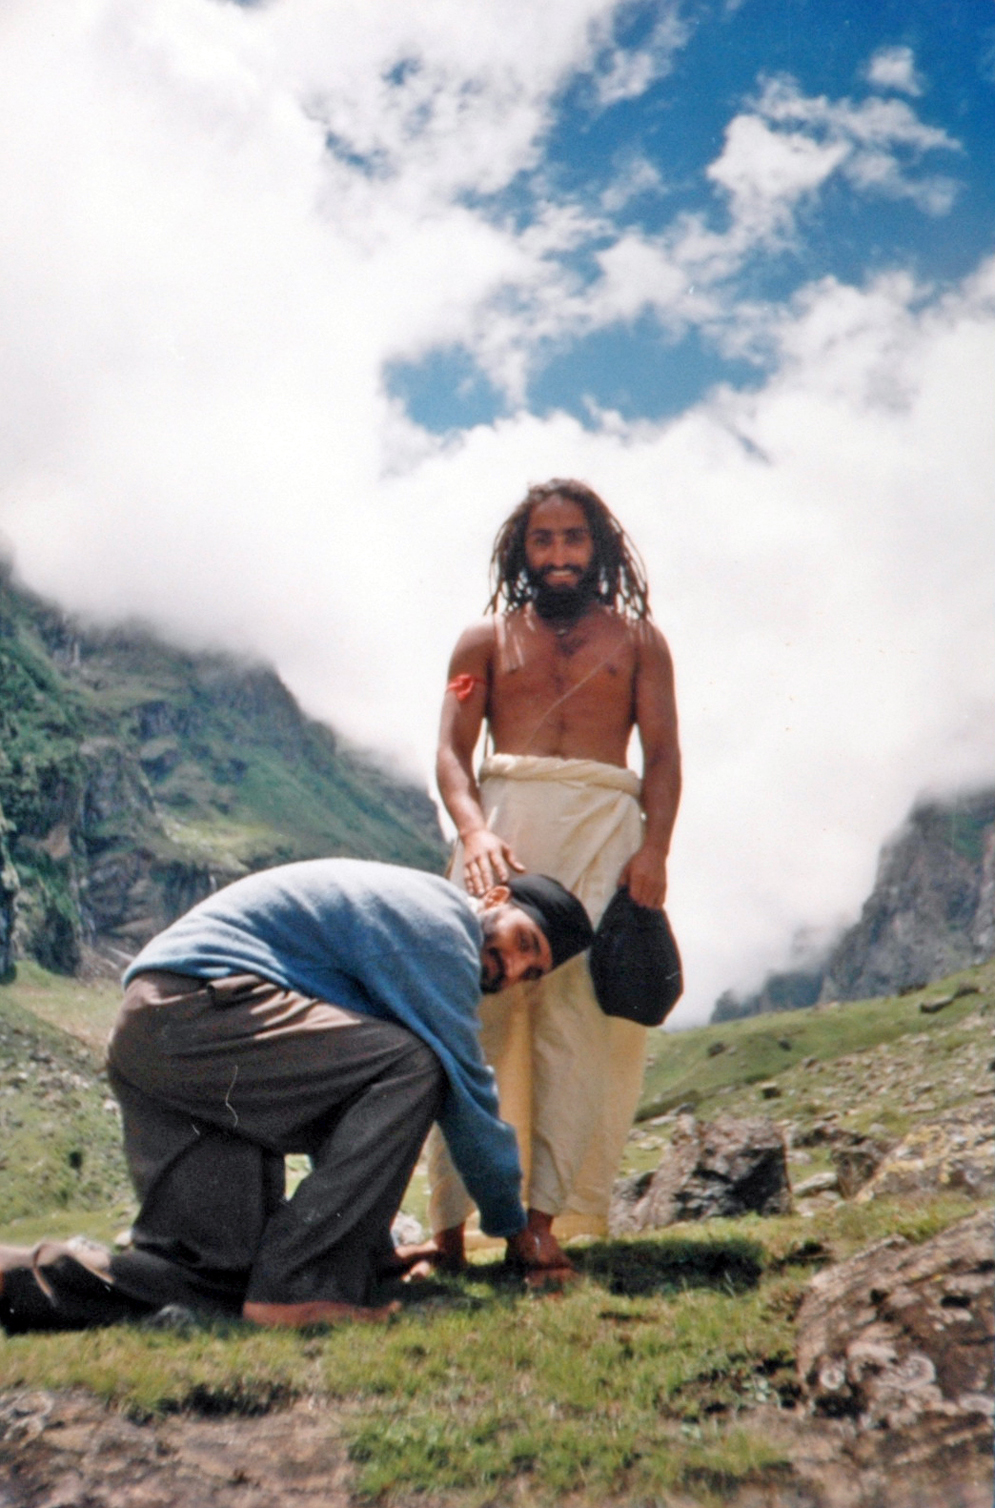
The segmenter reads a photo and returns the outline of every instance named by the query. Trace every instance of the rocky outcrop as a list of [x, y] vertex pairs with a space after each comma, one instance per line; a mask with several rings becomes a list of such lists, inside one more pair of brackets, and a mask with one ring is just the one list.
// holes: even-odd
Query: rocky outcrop
[[768, 975], [760, 989], [754, 994], [741, 998], [733, 991], [727, 990], [717, 999], [711, 1018], [712, 1023], [716, 1023], [774, 1011], [786, 1011], [809, 1007], [819, 1000], [823, 984], [823, 971], [821, 966], [813, 969], [784, 971]]
[[736, 1118], [722, 1115], [710, 1122], [700, 1123], [690, 1114], [677, 1118], [672, 1141], [655, 1172], [619, 1182], [615, 1189], [609, 1223], [612, 1234], [655, 1229], [681, 1221], [701, 1220], [718, 1216], [735, 1217], [748, 1213], [771, 1215], [790, 1213], [791, 1197], [784, 1138], [779, 1128], [767, 1117]]
[[0, 1396], [0, 1502], [12, 1505], [47, 1504], [49, 1508], [78, 1508], [97, 1503], [108, 1508], [265, 1508], [348, 1508], [356, 1501], [350, 1489], [353, 1476], [337, 1410], [311, 1399], [295, 1402], [274, 1397], [271, 1409], [240, 1410], [237, 1379], [232, 1381], [230, 1403], [223, 1400], [202, 1419], [188, 1415], [136, 1423], [84, 1394], [23, 1391]]
[[933, 980], [990, 957], [995, 949], [995, 791], [988, 790], [947, 802], [929, 801], [917, 806], [903, 829], [882, 851], [876, 884], [857, 925], [840, 940], [827, 959], [821, 998], [857, 999], [892, 993]]
[[827, 953], [804, 969], [771, 973], [757, 992], [743, 997], [727, 990], [717, 1001], [711, 1020], [721, 1022], [773, 1011], [798, 1009], [820, 1001], [864, 999], [908, 990], [995, 956], [995, 788], [944, 799], [918, 802], [902, 829], [882, 848], [875, 885], [858, 921]]
[[836, 1187], [843, 1198], [853, 1198], [873, 1177], [888, 1155], [890, 1149], [888, 1143], [879, 1138], [855, 1133], [842, 1132], [838, 1140], [832, 1145], [830, 1154], [836, 1178]]
[[2, 806], [0, 806], [0, 983], [8, 978], [13, 968], [14, 958], [14, 937], [16, 896], [19, 889], [19, 878], [11, 860], [6, 840], [6, 826]]
[[935, 1451], [939, 1445], [965, 1451], [989, 1444], [994, 1407], [991, 1392], [991, 1350], [995, 1324], [993, 1300], [993, 1219], [987, 1210], [955, 1224], [918, 1247], [899, 1237], [886, 1238], [849, 1260], [820, 1272], [812, 1281], [798, 1315], [797, 1358], [799, 1378], [813, 1413], [852, 1420], [859, 1431], [914, 1435], [917, 1449]]
[[881, 1160], [871, 1176], [856, 1193], [857, 1202], [862, 1203], [879, 1196], [918, 1195], [935, 1192], [960, 1192], [976, 1199], [986, 1198], [995, 1184], [995, 1104], [990, 1101], [972, 1107], [955, 1109], [935, 1120], [917, 1127], [907, 1135]]

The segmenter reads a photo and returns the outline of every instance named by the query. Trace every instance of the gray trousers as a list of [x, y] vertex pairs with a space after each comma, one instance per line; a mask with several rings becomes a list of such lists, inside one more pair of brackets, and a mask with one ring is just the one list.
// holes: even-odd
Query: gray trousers
[[[207, 1312], [238, 1313], [245, 1300], [286, 1304], [322, 1300], [368, 1305], [391, 1254], [390, 1227], [445, 1089], [444, 1073], [433, 1051], [408, 1031], [246, 975], [210, 982], [160, 971], [138, 974], [127, 991], [109, 1046], [108, 1075], [122, 1110], [125, 1154], [141, 1205], [133, 1230], [133, 1248], [110, 1259], [111, 1286], [80, 1278], [81, 1309], [69, 1292], [59, 1263], [41, 1273], [57, 1302], [62, 1288], [67, 1327], [119, 1318], [122, 1302], [144, 1312], [175, 1302]], [[289, 1200], [284, 1199], [284, 1156], [288, 1153], [307, 1153], [313, 1166]], [[100, 1314], [100, 1291], [106, 1292], [108, 1312]]]

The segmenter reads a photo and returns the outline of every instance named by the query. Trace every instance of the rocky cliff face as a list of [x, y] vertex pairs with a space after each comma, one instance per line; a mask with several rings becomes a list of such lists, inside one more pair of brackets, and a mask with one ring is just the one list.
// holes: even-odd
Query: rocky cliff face
[[185, 654], [137, 627], [100, 631], [85, 628], [0, 575], [0, 978], [25, 953], [55, 971], [120, 967], [150, 936], [211, 890], [250, 870], [289, 860], [332, 854], [377, 858], [438, 870], [445, 859], [435, 808], [426, 794], [350, 750], [329, 728], [306, 717], [272, 669], [223, 656]]
[[741, 998], [728, 991], [717, 1002], [712, 1019], [718, 1022], [775, 1010], [793, 1009], [832, 999], [849, 1000], [897, 993], [995, 956], [995, 788], [945, 799], [919, 802], [902, 828], [882, 849], [875, 885], [857, 924], [841, 937], [824, 958], [803, 971], [771, 973], [757, 993]]
[[883, 849], [873, 892], [864, 905], [860, 920], [838, 943], [826, 960], [821, 998], [857, 999], [890, 993], [939, 978], [959, 968], [985, 960], [995, 954], [995, 789], [946, 801], [928, 801], [917, 806], [901, 831]]

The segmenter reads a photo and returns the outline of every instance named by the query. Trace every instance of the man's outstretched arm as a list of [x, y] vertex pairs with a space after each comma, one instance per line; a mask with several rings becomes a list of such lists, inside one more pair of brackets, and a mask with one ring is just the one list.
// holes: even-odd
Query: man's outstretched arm
[[668, 646], [659, 631], [649, 623], [638, 628], [636, 687], [636, 720], [643, 752], [643, 772], [641, 802], [645, 817], [644, 842], [622, 870], [619, 881], [639, 905], [658, 909], [664, 905], [667, 887], [667, 861], [681, 793], [681, 765], [673, 666]]
[[443, 702], [436, 770], [438, 787], [444, 804], [457, 829], [463, 849], [463, 880], [469, 893], [480, 898], [495, 884], [505, 883], [512, 872], [523, 872], [523, 867], [507, 843], [487, 828], [480, 790], [472, 768], [473, 756], [487, 710], [494, 644], [494, 620], [488, 619], [467, 629], [458, 642], [450, 662], [447, 687]]

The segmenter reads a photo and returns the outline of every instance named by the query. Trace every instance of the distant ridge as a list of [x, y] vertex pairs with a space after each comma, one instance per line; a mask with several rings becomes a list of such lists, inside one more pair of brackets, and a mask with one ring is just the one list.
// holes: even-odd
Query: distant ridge
[[856, 925], [843, 934], [822, 958], [803, 969], [770, 973], [757, 993], [741, 997], [728, 990], [718, 1000], [710, 1020], [720, 1022], [772, 1011], [796, 1009], [832, 999], [856, 1000], [910, 989], [995, 956], [995, 787], [946, 798], [930, 798], [919, 801], [901, 829], [882, 847], [875, 886]]
[[327, 726], [306, 717], [272, 668], [220, 654], [194, 654], [171, 646], [140, 625], [88, 628], [13, 582], [9, 567], [0, 567], [0, 978], [24, 955], [62, 973], [115, 971], [155, 932], [211, 890], [248, 871], [296, 859], [328, 855], [376, 858], [439, 871], [446, 853], [434, 806], [427, 794], [349, 747]]

